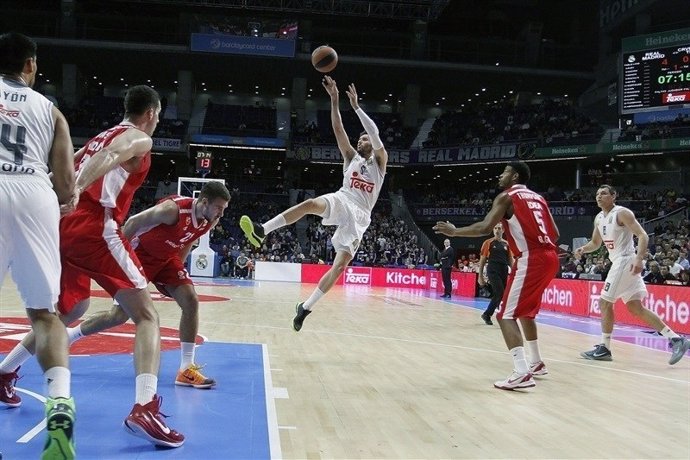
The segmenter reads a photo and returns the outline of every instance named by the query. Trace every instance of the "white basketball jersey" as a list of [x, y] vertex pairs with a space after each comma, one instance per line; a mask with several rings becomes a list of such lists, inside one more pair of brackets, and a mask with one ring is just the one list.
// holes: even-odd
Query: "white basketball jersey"
[[617, 223], [617, 214], [626, 208], [616, 205], [606, 214], [602, 211], [595, 217], [595, 223], [602, 238], [603, 242], [608, 250], [609, 259], [613, 262], [622, 257], [630, 256], [635, 254], [635, 250], [633, 240], [633, 233], [625, 226]]
[[371, 213], [375, 205], [382, 187], [385, 176], [384, 172], [380, 168], [373, 154], [369, 159], [364, 159], [361, 155], [357, 154], [344, 169], [343, 185], [339, 191], [348, 197], [359, 206]]
[[50, 183], [48, 176], [48, 167], [49, 153], [53, 143], [54, 133], [54, 119], [52, 113], [53, 104], [44, 96], [22, 83], [5, 77], [0, 77], [0, 174], [26, 177], [30, 176], [43, 178]]

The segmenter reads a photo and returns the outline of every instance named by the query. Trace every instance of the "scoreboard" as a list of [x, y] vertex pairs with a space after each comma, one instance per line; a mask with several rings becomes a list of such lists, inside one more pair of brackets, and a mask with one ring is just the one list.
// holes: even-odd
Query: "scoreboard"
[[690, 28], [685, 28], [623, 38], [619, 66], [619, 106], [621, 114], [631, 114], [641, 112], [663, 111], [671, 109], [683, 109], [690, 108]]
[[211, 152], [199, 150], [196, 154], [196, 171], [210, 171], [212, 167], [212, 161], [213, 157]]
[[621, 93], [621, 113], [626, 114], [643, 111], [658, 110], [668, 107], [690, 107], [690, 44], [683, 46], [675, 46], [642, 51], [623, 53], [622, 58]]

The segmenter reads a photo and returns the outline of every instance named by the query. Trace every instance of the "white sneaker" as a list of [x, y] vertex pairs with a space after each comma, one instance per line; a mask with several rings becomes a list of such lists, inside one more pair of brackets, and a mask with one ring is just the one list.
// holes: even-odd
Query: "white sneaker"
[[494, 382], [494, 386], [499, 389], [510, 390], [534, 387], [537, 384], [533, 378], [531, 373], [519, 374], [514, 370], [512, 374], [505, 380], [499, 381]]
[[543, 361], [539, 361], [535, 363], [531, 363], [529, 371], [532, 375], [533, 376], [543, 376], [548, 374], [549, 373]]

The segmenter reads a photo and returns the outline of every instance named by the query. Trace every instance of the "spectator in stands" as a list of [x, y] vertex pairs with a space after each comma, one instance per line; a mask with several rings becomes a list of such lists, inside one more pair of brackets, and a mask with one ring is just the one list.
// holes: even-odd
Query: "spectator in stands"
[[655, 260], [649, 263], [650, 272], [643, 278], [645, 283], [650, 284], [664, 284], [665, 280], [660, 271], [659, 265]]
[[668, 254], [667, 255], [663, 262], [664, 266], [667, 267], [671, 275], [676, 279], [677, 279], [680, 272], [684, 268], [680, 264], [676, 262], [676, 258]]
[[682, 283], [683, 286], [690, 286], [690, 271], [688, 270], [682, 270], [680, 273], [679, 279]]
[[670, 268], [666, 265], [662, 265], [660, 268], [660, 275], [663, 280], [664, 280], [664, 284], [667, 281], [673, 281], [677, 279], [670, 271]]

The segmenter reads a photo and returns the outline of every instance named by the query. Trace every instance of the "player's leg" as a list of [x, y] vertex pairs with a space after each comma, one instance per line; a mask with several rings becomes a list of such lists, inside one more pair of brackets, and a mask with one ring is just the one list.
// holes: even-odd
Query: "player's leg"
[[267, 234], [280, 228], [294, 223], [303, 217], [308, 214], [321, 216], [328, 210], [328, 203], [322, 196], [311, 199], [308, 199], [292, 207], [262, 224], [257, 223], [252, 221], [249, 216], [243, 215], [240, 220], [240, 226], [250, 243], [257, 247], [259, 247]]
[[95, 314], [79, 324], [72, 327], [68, 327], [67, 331], [70, 345], [83, 337], [97, 333], [126, 323], [129, 317], [122, 307], [117, 302], [107, 311], [102, 311]]
[[181, 356], [180, 365], [175, 382], [176, 385], [189, 386], [196, 388], [210, 388], [217, 384], [215, 380], [207, 377], [201, 373], [201, 366], [197, 365], [195, 361], [195, 342], [198, 331], [199, 323], [199, 300], [194, 288], [193, 284], [182, 284], [177, 286], [169, 285], [165, 286], [166, 291], [176, 300], [182, 311], [179, 325], [180, 347]]
[[148, 290], [144, 288], [121, 289], [115, 293], [115, 298], [135, 324], [136, 328], [134, 351], [134, 358], [136, 378], [135, 383], [136, 403], [124, 423], [125, 429], [131, 434], [144, 438], [157, 445], [169, 447], [180, 447], [184, 442], [184, 436], [176, 431], [166, 426], [165, 420], [160, 412], [161, 398], [157, 395], [158, 375], [160, 360], [160, 342], [159, 319]]
[[304, 320], [311, 312], [312, 307], [330, 290], [352, 260], [353, 256], [351, 253], [345, 250], [338, 250], [331, 268], [323, 275], [319, 282], [317, 287], [306, 301], [299, 303], [296, 307], [296, 315], [293, 321], [293, 328], [297, 331], [301, 330]]
[[626, 302], [626, 307], [631, 313], [644, 321], [663, 336], [669, 339], [672, 349], [672, 353], [668, 363], [672, 365], [681, 360], [690, 347], [690, 340], [680, 336], [667, 326], [660, 318], [657, 314], [643, 306], [640, 299], [632, 299]]

